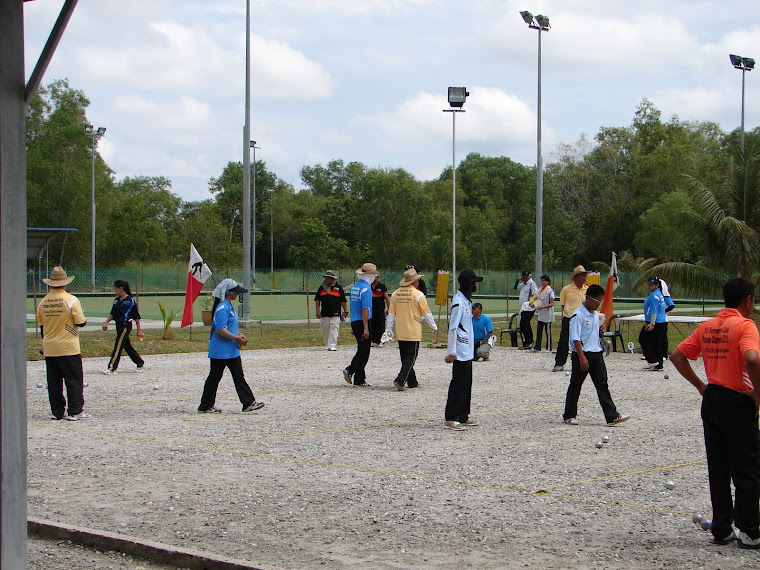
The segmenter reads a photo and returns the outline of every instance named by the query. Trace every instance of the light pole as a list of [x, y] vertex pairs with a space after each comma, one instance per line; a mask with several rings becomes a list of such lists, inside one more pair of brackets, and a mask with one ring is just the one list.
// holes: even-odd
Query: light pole
[[456, 279], [456, 131], [455, 124], [456, 113], [465, 111], [462, 107], [469, 95], [465, 87], [448, 87], [448, 99], [451, 109], [444, 109], [443, 112], [452, 112], [452, 157], [453, 191], [452, 222], [452, 279]]
[[745, 76], [745, 72], [754, 69], [755, 65], [755, 59], [744, 57], [732, 54], [729, 54], [730, 60], [733, 67], [742, 71], [742, 84], [741, 107], [741, 128], [740, 141], [742, 156], [744, 153], [744, 139], [745, 131], [744, 126]]
[[252, 228], [252, 250], [251, 254], [252, 264], [252, 272], [253, 274], [252, 285], [255, 289], [256, 279], [256, 150], [261, 148], [256, 146], [256, 141], [251, 141], [250, 144], [253, 151], [253, 200], [252, 198], [253, 205]]
[[273, 291], [274, 289], [274, 278], [273, 274], [274, 262], [274, 243], [273, 234], [274, 230], [273, 223], [273, 208], [274, 188], [271, 188], [270, 191], [270, 269], [272, 286]]
[[85, 125], [85, 133], [91, 137], [92, 170], [91, 189], [91, 288], [94, 292], [96, 286], [95, 269], [95, 248], [96, 226], [95, 182], [95, 141], [103, 137], [106, 131], [106, 127], [98, 127], [96, 130], [91, 124]]
[[538, 31], [538, 90], [537, 105], [537, 180], [536, 203], [536, 260], [535, 275], [539, 275], [543, 274], [542, 265], [543, 216], [543, 165], [541, 143], [542, 143], [541, 112], [541, 32], [546, 32], [550, 30], [549, 18], [540, 14], [535, 17], [528, 11], [521, 11], [520, 14], [529, 27]]
[[241, 320], [250, 320], [251, 282], [251, 238], [250, 234], [251, 222], [251, 191], [250, 168], [250, 148], [251, 144], [250, 137], [250, 0], [246, 0], [245, 52], [245, 105], [243, 135], [243, 269], [243, 286], [250, 291], [241, 296]]

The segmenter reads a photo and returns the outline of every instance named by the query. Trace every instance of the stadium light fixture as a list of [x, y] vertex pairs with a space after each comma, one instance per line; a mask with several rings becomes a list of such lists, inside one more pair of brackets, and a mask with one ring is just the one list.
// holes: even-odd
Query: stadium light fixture
[[96, 226], [95, 184], [95, 141], [103, 137], [106, 131], [106, 127], [99, 127], [96, 129], [90, 124], [85, 125], [85, 132], [91, 139], [92, 174], [91, 183], [91, 288], [94, 292], [96, 286], [95, 267], [95, 248]]
[[755, 59], [741, 56], [733, 54], [729, 54], [730, 61], [734, 68], [739, 69], [742, 73], [741, 111], [740, 144], [743, 157], [745, 145], [744, 143], [745, 135], [744, 119], [745, 95], [745, 72], [754, 70], [755, 64]]
[[445, 112], [452, 112], [452, 165], [453, 187], [452, 224], [452, 278], [456, 280], [456, 125], [455, 119], [458, 112], [466, 112], [461, 108], [470, 94], [465, 87], [448, 87], [448, 101], [451, 108], [442, 110]]

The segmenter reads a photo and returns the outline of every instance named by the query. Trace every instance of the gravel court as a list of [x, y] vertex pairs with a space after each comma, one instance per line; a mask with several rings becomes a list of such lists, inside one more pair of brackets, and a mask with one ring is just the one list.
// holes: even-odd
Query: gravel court
[[[224, 414], [195, 414], [209, 364], [205, 354], [150, 356], [146, 372], [136, 373], [127, 359], [115, 377], [101, 375], [104, 359], [85, 359], [86, 409], [94, 418], [81, 422], [51, 421], [44, 386], [44, 363], [29, 362], [29, 513], [32, 517], [110, 531], [246, 560], [265, 568], [355, 567], [374, 568], [431, 568], [443, 565], [498, 568], [540, 564], [548, 568], [718, 567], [760, 566], [759, 553], [708, 544], [709, 536], [690, 521], [692, 512], [710, 513], [698, 393], [667, 364], [665, 373], [643, 372], [637, 355], [613, 354], [608, 359], [611, 392], [620, 412], [633, 415], [629, 423], [606, 427], [590, 379], [584, 384], [576, 427], [560, 423], [568, 377], [551, 371], [553, 356], [495, 347], [491, 361], [474, 363], [473, 414], [482, 424], [461, 433], [444, 430], [441, 423], [450, 373], [442, 350], [422, 349], [416, 366], [421, 388], [400, 393], [390, 384], [400, 366], [396, 346], [373, 349], [367, 374], [373, 388], [348, 387], [340, 372], [353, 355], [353, 347], [345, 346], [333, 353], [313, 348], [243, 352], [244, 370], [257, 398], [268, 404], [260, 411], [242, 414], [228, 374], [222, 380], [217, 402]], [[605, 434], [611, 438], [600, 450], [593, 445]], [[663, 486], [667, 479], [677, 483], [672, 491]]]

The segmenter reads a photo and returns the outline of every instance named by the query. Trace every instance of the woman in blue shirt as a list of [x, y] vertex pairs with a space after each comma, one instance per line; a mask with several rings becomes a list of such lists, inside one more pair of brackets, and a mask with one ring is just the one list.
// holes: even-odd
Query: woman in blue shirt
[[249, 291], [231, 279], [225, 279], [217, 286], [212, 294], [214, 300], [213, 313], [208, 352], [210, 363], [210, 371], [205, 383], [202, 398], [198, 409], [198, 413], [221, 413], [222, 409], [215, 407], [217, 390], [225, 368], [229, 368], [237, 394], [242, 404], [242, 412], [250, 412], [264, 407], [264, 403], [257, 402], [251, 389], [244, 377], [239, 347], [247, 345], [246, 337], [238, 331], [238, 318], [231, 303], [241, 294]]
[[141, 327], [141, 319], [136, 302], [131, 295], [131, 291], [128, 282], [118, 279], [114, 284], [115, 297], [110, 314], [102, 325], [102, 330], [107, 331], [109, 322], [113, 320], [116, 326], [116, 341], [107, 368], [102, 373], [109, 375], [116, 373], [120, 360], [122, 350], [126, 351], [132, 361], [136, 364], [138, 372], [142, 372], [146, 364], [131, 344], [129, 336], [132, 329], [132, 320], [136, 322], [138, 340], [142, 341], [144, 337]]

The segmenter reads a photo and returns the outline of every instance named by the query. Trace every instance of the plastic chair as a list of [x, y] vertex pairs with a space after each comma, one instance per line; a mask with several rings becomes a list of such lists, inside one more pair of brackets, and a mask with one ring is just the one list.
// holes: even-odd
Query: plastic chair
[[519, 326], [515, 326], [515, 321], [519, 314], [520, 313], [515, 313], [511, 315], [507, 329], [501, 329], [500, 334], [500, 338], [499, 342], [500, 346], [503, 346], [503, 334], [509, 334], [511, 346], [516, 348], [518, 345], [518, 335], [519, 335], [521, 343], [524, 343], [524, 338]]
[[[621, 343], [621, 347], [625, 352], [625, 345], [623, 336], [619, 329], [617, 319], [623, 315], [615, 314], [610, 319], [605, 330], [600, 336], [604, 339], [611, 339], [612, 343], [613, 351], [617, 353], [617, 339], [619, 338]], [[613, 326], [614, 324], [614, 328], [612, 331]]]

